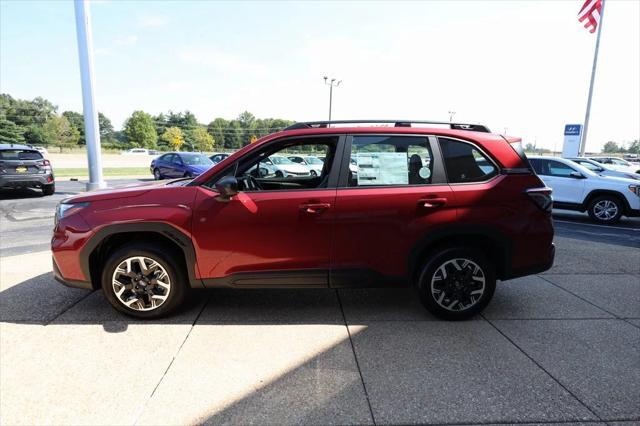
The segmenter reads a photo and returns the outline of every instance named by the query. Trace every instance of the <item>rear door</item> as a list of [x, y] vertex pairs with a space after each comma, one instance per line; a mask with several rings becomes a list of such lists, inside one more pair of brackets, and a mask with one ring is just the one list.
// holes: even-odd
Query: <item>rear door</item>
[[562, 162], [554, 160], [542, 159], [541, 176], [547, 185], [553, 189], [553, 200], [559, 203], [581, 204], [584, 199], [585, 185], [585, 179], [581, 179], [573, 176], [571, 174], [579, 171]]
[[[447, 185], [441, 161], [437, 160], [439, 153], [435, 138], [422, 135], [357, 134], [348, 136], [342, 163], [342, 173], [337, 192], [331, 277], [331, 286], [336, 287], [374, 285], [406, 281], [410, 251], [414, 245], [439, 223], [455, 220], [456, 212], [451, 188]], [[350, 167], [350, 159], [354, 159], [355, 167]]]

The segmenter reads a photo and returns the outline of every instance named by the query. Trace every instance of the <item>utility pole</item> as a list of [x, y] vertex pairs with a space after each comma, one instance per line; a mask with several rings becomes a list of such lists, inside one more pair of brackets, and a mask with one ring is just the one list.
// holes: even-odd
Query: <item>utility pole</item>
[[102, 170], [100, 140], [98, 114], [95, 106], [94, 91], [93, 58], [93, 50], [91, 20], [88, 0], [74, 0], [76, 27], [82, 91], [85, 132], [89, 174], [89, 181], [85, 187], [89, 191], [106, 187], [102, 174]]
[[454, 111], [448, 111], [449, 117], [449, 122], [452, 123], [453, 121], [453, 117], [455, 116], [456, 112]]
[[605, 0], [601, 1], [600, 17], [598, 25], [597, 35], [594, 54], [591, 77], [586, 110], [583, 130], [580, 145], [579, 156], [583, 157], [585, 154], [588, 128], [594, 83], [596, 71], [599, 48], [601, 32], [603, 24], [604, 9], [605, 5]]
[[333, 87], [338, 87], [342, 82], [342, 80], [337, 81], [336, 77], [329, 80], [327, 76], [323, 76], [325, 84], [329, 86], [330, 87], [329, 106], [329, 121], [331, 121], [332, 109], [332, 93]]

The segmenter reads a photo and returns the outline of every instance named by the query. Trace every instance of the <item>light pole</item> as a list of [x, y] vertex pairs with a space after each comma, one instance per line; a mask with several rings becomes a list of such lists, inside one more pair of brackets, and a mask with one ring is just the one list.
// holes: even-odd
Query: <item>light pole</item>
[[453, 117], [455, 116], [456, 112], [454, 111], [448, 111], [449, 116], [449, 120], [451, 124], [453, 121]]
[[337, 80], [336, 78], [332, 78], [329, 80], [327, 76], [323, 76], [325, 84], [329, 86], [330, 87], [329, 108], [329, 121], [331, 121], [332, 109], [332, 93], [333, 87], [338, 87], [342, 82], [342, 80]]

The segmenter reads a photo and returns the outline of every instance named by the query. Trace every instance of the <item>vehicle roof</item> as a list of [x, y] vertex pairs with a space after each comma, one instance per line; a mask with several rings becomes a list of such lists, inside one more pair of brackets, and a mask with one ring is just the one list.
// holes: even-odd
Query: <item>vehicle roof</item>
[[18, 149], [25, 150], [37, 151], [36, 149], [30, 146], [21, 144], [0, 144], [0, 150]]

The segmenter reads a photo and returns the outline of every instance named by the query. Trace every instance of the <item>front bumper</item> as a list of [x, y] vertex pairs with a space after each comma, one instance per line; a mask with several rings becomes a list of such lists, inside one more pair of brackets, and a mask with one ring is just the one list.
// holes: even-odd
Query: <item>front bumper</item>
[[87, 281], [82, 281], [65, 279], [62, 275], [56, 262], [54, 257], [52, 257], [53, 269], [54, 279], [64, 285], [68, 287], [77, 288], [88, 290], [93, 290], [91, 282]]
[[8, 187], [12, 188], [39, 187], [54, 183], [54, 177], [50, 172], [45, 174], [28, 174], [22, 175], [18, 174], [14, 175], [0, 175], [0, 188]]

